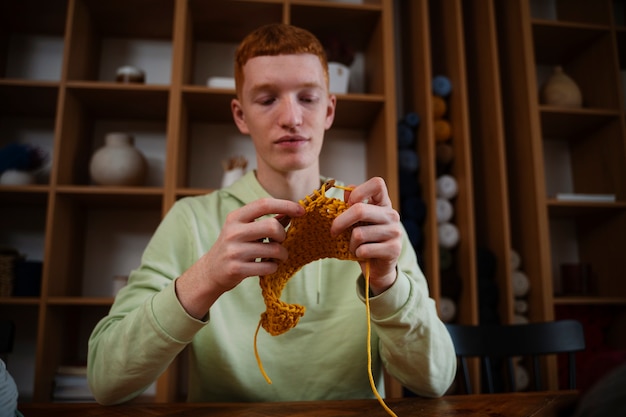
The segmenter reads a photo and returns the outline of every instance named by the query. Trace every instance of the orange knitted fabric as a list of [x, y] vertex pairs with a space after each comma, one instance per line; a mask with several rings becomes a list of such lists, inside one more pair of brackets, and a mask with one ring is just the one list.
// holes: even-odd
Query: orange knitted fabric
[[[289, 304], [280, 300], [280, 295], [288, 280], [306, 264], [324, 258], [335, 258], [343, 260], [360, 260], [348, 250], [353, 226], [334, 238], [330, 237], [330, 228], [334, 219], [349, 207], [343, 200], [325, 197], [325, 191], [333, 186], [346, 190], [351, 189], [336, 185], [334, 180], [329, 180], [319, 189], [299, 202], [305, 209], [305, 215], [292, 219], [285, 239], [281, 245], [288, 249], [289, 257], [285, 262], [280, 262], [275, 273], [260, 277], [260, 285], [267, 310], [261, 314], [261, 318], [254, 337], [254, 351], [260, 370], [267, 382], [272, 384], [264, 369], [257, 348], [257, 336], [261, 326], [272, 335], [279, 335], [295, 327], [305, 311], [305, 307], [298, 304]], [[369, 298], [369, 260], [365, 266], [367, 329], [368, 376], [372, 390], [379, 402], [391, 417], [398, 417], [385, 403], [376, 388], [372, 374], [370, 309]]]
[[292, 219], [286, 237], [282, 245], [288, 250], [289, 256], [285, 262], [279, 263], [277, 271], [273, 274], [260, 277], [260, 284], [267, 310], [261, 315], [261, 326], [272, 335], [279, 335], [296, 326], [300, 318], [304, 315], [305, 307], [298, 304], [288, 304], [279, 299], [288, 280], [305, 265], [316, 260], [327, 258], [337, 258], [343, 260], [359, 260], [349, 250], [349, 244], [352, 228], [345, 231], [335, 238], [330, 237], [330, 227], [333, 220], [341, 213], [347, 209], [347, 204], [339, 199], [325, 197], [325, 190], [335, 185], [333, 181], [329, 181], [316, 191], [299, 202], [305, 209], [305, 215]]

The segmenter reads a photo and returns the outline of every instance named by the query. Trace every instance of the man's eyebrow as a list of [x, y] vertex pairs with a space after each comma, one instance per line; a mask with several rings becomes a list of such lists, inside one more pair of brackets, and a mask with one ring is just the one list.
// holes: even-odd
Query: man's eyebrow
[[276, 85], [269, 83], [262, 83], [264, 84], [260, 84], [253, 86], [250, 90], [250, 94], [254, 96], [261, 93], [265, 93], [276, 89]]
[[[274, 90], [278, 88], [275, 84], [271, 83], [264, 83], [256, 85], [251, 88], [250, 93], [253, 95], [270, 91]], [[303, 89], [320, 89], [324, 88], [317, 82], [307, 82], [299, 85], [298, 88]]]

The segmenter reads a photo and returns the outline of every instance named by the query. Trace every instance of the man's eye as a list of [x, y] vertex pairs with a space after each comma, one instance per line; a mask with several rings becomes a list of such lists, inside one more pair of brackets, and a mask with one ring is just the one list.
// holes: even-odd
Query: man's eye
[[315, 96], [310, 96], [306, 95], [308, 96], [301, 96], [300, 99], [302, 102], [307, 103], [314, 103], [318, 101], [318, 98]]
[[262, 97], [257, 100], [259, 104], [264, 105], [269, 105], [275, 102], [275, 98], [273, 97]]

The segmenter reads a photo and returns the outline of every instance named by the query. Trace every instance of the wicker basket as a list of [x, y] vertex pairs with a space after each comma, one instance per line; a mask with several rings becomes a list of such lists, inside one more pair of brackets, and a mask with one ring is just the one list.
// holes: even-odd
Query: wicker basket
[[14, 264], [19, 255], [17, 251], [10, 249], [0, 249], [0, 297], [8, 297], [12, 295], [14, 278]]

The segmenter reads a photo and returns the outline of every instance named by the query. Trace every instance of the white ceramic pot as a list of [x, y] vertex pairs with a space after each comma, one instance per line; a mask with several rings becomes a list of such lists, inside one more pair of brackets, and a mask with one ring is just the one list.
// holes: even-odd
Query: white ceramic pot
[[27, 171], [13, 170], [7, 170], [0, 175], [0, 185], [8, 185], [19, 186], [30, 185], [35, 183], [35, 175], [32, 173]]
[[553, 71], [553, 73], [548, 79], [544, 85], [541, 92], [541, 97], [544, 104], [570, 108], [581, 108], [583, 100], [581, 91], [575, 81], [563, 71], [562, 67], [556, 66]]
[[330, 93], [343, 94], [347, 93], [349, 84], [350, 72], [350, 68], [343, 64], [336, 62], [328, 62], [329, 78], [329, 89]]
[[93, 182], [100, 185], [119, 186], [134, 186], [143, 185], [145, 181], [147, 166], [145, 158], [141, 152], [135, 148], [133, 136], [126, 133], [114, 132], [106, 134], [105, 141], [105, 146], [97, 150], [93, 155], [90, 162], [90, 174]]

